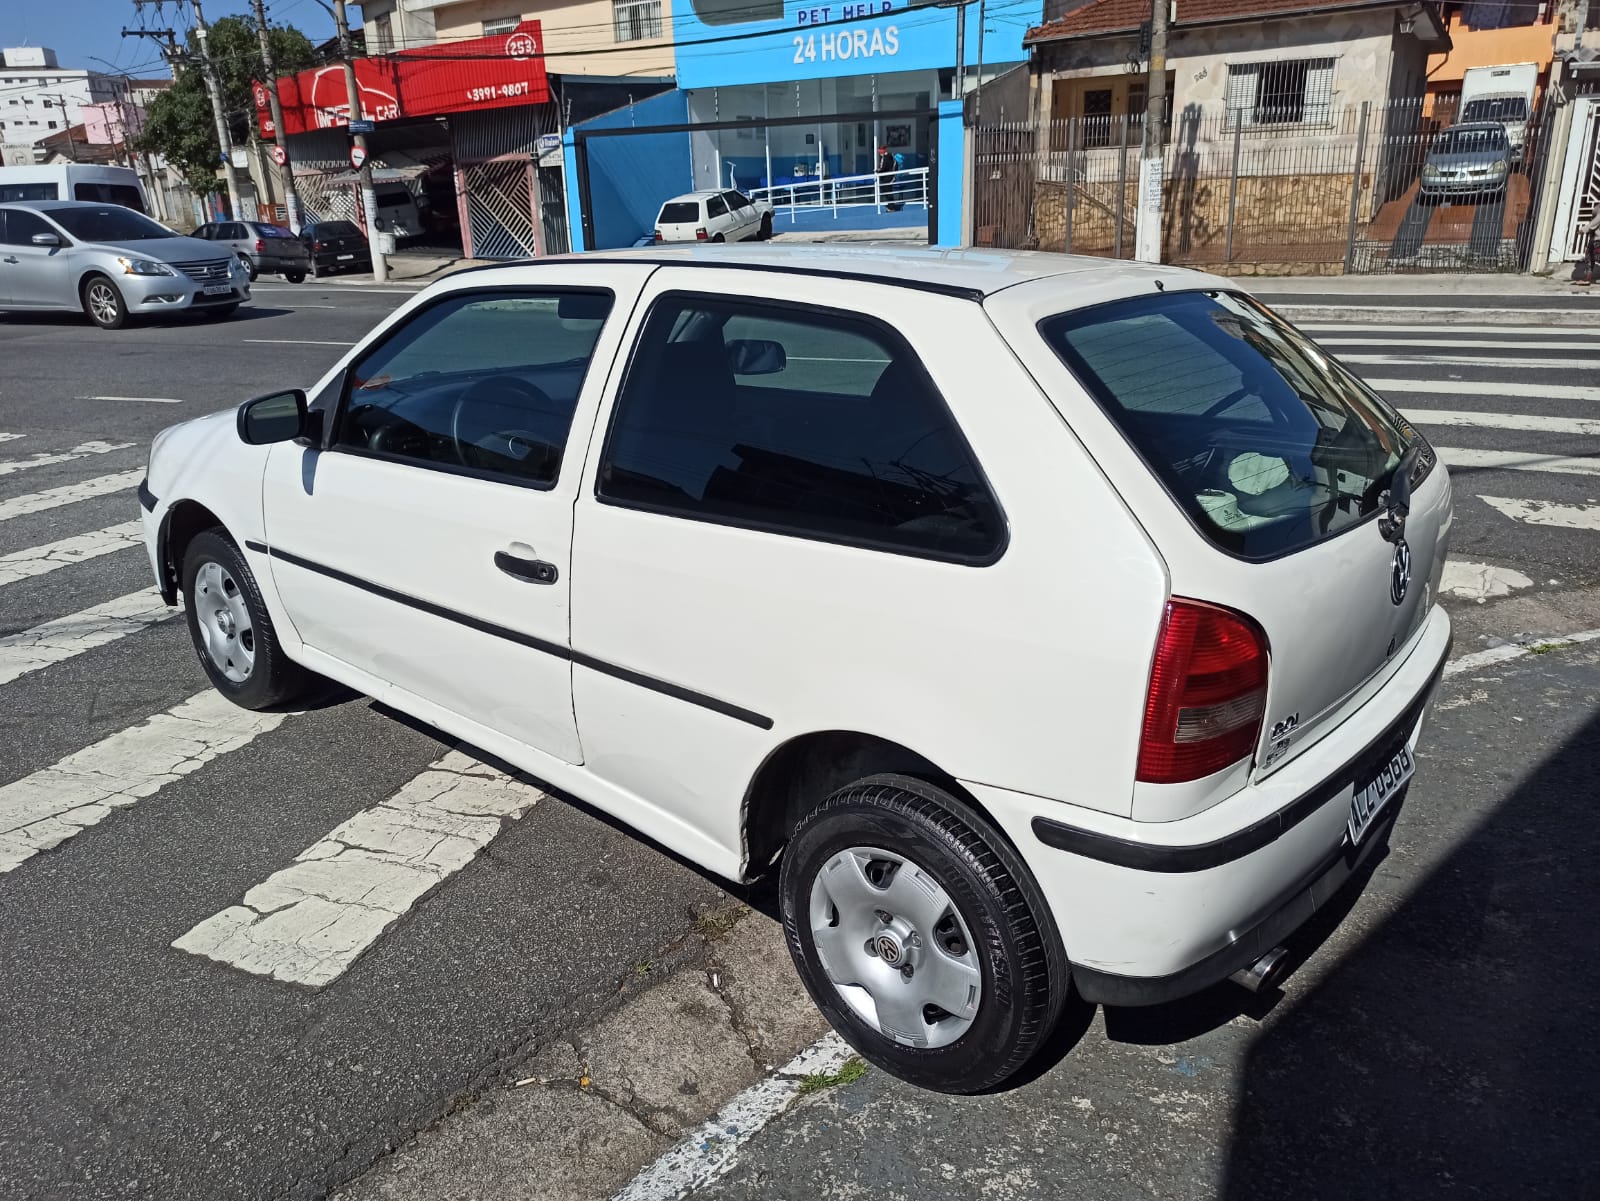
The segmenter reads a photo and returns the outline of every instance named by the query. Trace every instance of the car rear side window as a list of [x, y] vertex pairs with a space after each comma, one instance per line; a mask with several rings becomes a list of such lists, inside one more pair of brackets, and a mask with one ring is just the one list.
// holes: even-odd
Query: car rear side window
[[660, 224], [686, 224], [700, 221], [700, 207], [698, 203], [692, 202], [672, 202], [663, 206], [659, 219]]
[[601, 500], [702, 520], [959, 561], [991, 561], [1004, 546], [1004, 519], [968, 445], [921, 363], [900, 337], [875, 320], [844, 312], [670, 294], [658, 301], [644, 325], [617, 404], [597, 486]]
[[59, 199], [58, 185], [52, 182], [41, 182], [37, 183], [22, 183], [0, 184], [0, 203], [10, 203], [28, 201], [51, 201]]
[[[1303, 335], [1245, 296], [1220, 293], [1163, 293], [1058, 316], [1042, 322], [1039, 330], [1203, 533], [1216, 545], [1243, 558], [1271, 558], [1315, 543], [1374, 513], [1390, 474], [1417, 435], [1392, 408]], [[1431, 464], [1431, 455], [1419, 459], [1419, 472]]]
[[74, 199], [82, 201], [117, 204], [141, 213], [146, 211], [139, 190], [131, 185], [124, 185], [88, 182], [79, 182], [74, 185]]
[[347, 400], [335, 439], [338, 446], [441, 469], [506, 478], [517, 483], [549, 485], [557, 479], [572, 417], [597, 339], [614, 300], [608, 291], [521, 291], [467, 294], [446, 298], [420, 311], [350, 368]]
[[727, 201], [720, 195], [708, 197], [706, 204], [708, 216], [714, 218], [726, 215], [728, 211]]

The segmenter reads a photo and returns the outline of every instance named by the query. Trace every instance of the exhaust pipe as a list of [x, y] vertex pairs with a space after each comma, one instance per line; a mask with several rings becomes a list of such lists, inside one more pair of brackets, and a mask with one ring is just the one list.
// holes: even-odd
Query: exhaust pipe
[[1287, 947], [1277, 946], [1265, 953], [1250, 965], [1231, 974], [1228, 979], [1255, 994], [1275, 987], [1287, 972], [1289, 964]]

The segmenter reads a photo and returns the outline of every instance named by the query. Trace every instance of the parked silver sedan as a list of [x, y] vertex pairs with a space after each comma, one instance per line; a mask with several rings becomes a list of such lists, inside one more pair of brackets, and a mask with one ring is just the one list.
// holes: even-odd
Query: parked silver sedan
[[1511, 153], [1504, 125], [1490, 122], [1457, 125], [1447, 129], [1433, 142], [1422, 172], [1420, 191], [1425, 200], [1434, 200], [1443, 197], [1491, 198], [1503, 194], [1509, 177]]
[[233, 255], [210, 243], [185, 237], [130, 209], [107, 203], [34, 201], [0, 205], [0, 311], [81, 311], [102, 328], [118, 329], [131, 318], [195, 311], [216, 318], [228, 316], [250, 297], [249, 270]]
[[232, 251], [247, 266], [252, 282], [261, 274], [282, 274], [289, 283], [301, 283], [311, 271], [311, 255], [305, 244], [289, 228], [262, 222], [222, 221], [202, 225], [193, 232], [193, 237], [219, 244]]

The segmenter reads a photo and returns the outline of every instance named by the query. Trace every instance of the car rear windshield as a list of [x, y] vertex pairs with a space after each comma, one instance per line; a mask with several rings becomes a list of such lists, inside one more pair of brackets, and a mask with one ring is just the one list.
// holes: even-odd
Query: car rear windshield
[[257, 224], [252, 227], [259, 236], [266, 238], [274, 238], [293, 239], [295, 235], [289, 229], [269, 224]]
[[331, 221], [318, 224], [315, 227], [316, 235], [322, 237], [334, 237], [359, 235], [360, 231], [353, 223], [346, 221]]
[[672, 202], [664, 205], [658, 220], [658, 224], [683, 224], [696, 222], [700, 220], [700, 205], [696, 202]]
[[80, 206], [46, 209], [48, 216], [75, 238], [88, 242], [123, 242], [178, 237], [176, 233], [141, 214], [117, 205]]
[[1331, 536], [1374, 512], [1391, 473], [1416, 435], [1391, 407], [1300, 333], [1248, 298], [1226, 292], [1151, 295], [1046, 319], [1039, 330], [1201, 531], [1221, 549], [1246, 558], [1274, 558]]

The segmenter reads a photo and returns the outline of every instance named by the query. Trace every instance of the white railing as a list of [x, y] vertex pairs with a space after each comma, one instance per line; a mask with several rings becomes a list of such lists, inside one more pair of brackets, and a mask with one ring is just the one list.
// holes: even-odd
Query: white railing
[[805, 179], [748, 190], [751, 199], [770, 201], [775, 213], [793, 213], [800, 210], [832, 209], [834, 216], [842, 208], [872, 207], [879, 211], [929, 206], [928, 167], [918, 167], [891, 173]]

